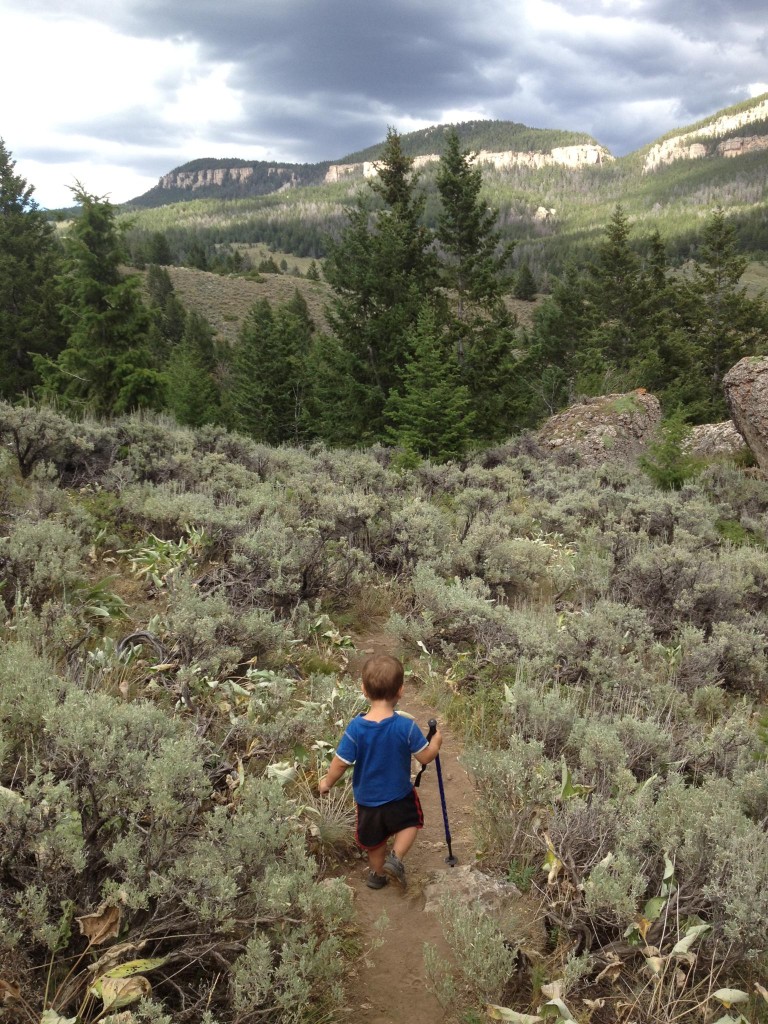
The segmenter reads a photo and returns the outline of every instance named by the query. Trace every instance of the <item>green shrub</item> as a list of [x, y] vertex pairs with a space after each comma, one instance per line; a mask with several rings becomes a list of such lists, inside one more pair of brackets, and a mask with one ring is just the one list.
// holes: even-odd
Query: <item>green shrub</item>
[[434, 946], [425, 943], [425, 968], [429, 987], [443, 1004], [450, 1007], [454, 1013], [463, 1009], [480, 1008], [488, 1003], [498, 1004], [503, 1001], [505, 991], [513, 975], [517, 951], [504, 938], [498, 928], [482, 907], [474, 907], [463, 904], [454, 898], [447, 897], [442, 900], [439, 911], [443, 933], [452, 954], [452, 963], [443, 960]]
[[[2, 775], [0, 827], [3, 879], [0, 889], [0, 913], [7, 925], [1, 944], [5, 954], [18, 947], [36, 965], [50, 964], [50, 972], [39, 970], [25, 978], [25, 1002], [39, 1014], [48, 1006], [69, 1017], [80, 1005], [83, 1022], [97, 1018], [102, 1004], [81, 1001], [95, 975], [87, 969], [100, 959], [102, 939], [84, 940], [73, 919], [89, 913], [119, 929], [121, 958], [134, 959], [133, 950], [150, 949], [159, 967], [149, 971], [155, 1002], [177, 1012], [179, 988], [171, 979], [185, 973], [185, 990], [216, 1013], [227, 1015], [230, 996], [242, 1020], [300, 1021], [315, 1013], [335, 1012], [341, 1002], [341, 933], [348, 925], [351, 909], [347, 887], [333, 881], [318, 885], [295, 808], [277, 783], [246, 776], [226, 804], [210, 800], [213, 783], [206, 768], [212, 750], [178, 721], [144, 702], [122, 703], [102, 694], [70, 691], [42, 708], [30, 701], [11, 723], [2, 718], [4, 744], [26, 743], [27, 761], [12, 763]], [[259, 982], [249, 976], [255, 950], [265, 974]]]
[[39, 608], [47, 598], [61, 593], [64, 588], [73, 586], [81, 581], [87, 548], [81, 539], [66, 527], [54, 521], [43, 520], [39, 521], [21, 521], [9, 538], [0, 538], [0, 564], [3, 568], [6, 581], [6, 591], [4, 595], [7, 601], [17, 591], [35, 608]]

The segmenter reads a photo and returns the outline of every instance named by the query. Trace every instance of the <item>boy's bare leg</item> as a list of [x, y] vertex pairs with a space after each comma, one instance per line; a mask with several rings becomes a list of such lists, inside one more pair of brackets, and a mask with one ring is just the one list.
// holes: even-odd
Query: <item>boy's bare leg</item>
[[410, 827], [398, 832], [395, 836], [392, 851], [401, 861], [413, 845], [419, 830], [415, 827]]
[[368, 864], [371, 870], [380, 875], [383, 874], [383, 867], [387, 852], [387, 844], [384, 843], [373, 849], [368, 849]]

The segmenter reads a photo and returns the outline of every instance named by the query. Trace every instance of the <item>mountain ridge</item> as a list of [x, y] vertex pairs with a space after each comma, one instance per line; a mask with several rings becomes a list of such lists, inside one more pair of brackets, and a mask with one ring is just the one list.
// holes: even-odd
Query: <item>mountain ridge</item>
[[[500, 169], [524, 166], [533, 169], [555, 164], [576, 169], [613, 163], [630, 165], [642, 158], [644, 174], [679, 159], [700, 159], [714, 154], [732, 157], [768, 148], [768, 93], [720, 110], [692, 124], [666, 132], [654, 141], [618, 158], [587, 133], [556, 129], [540, 129], [509, 121], [479, 120], [433, 126], [401, 135], [402, 150], [422, 164], [437, 161], [448, 130], [457, 130], [462, 146], [478, 153], [478, 162], [487, 162]], [[197, 158], [171, 170], [149, 191], [129, 201], [126, 206], [152, 207], [197, 198], [243, 198], [273, 194], [284, 190], [337, 181], [347, 177], [369, 177], [375, 173], [375, 162], [383, 150], [384, 141], [337, 159], [304, 164], [287, 161], [251, 161], [240, 158]], [[721, 149], [713, 154], [705, 139], [721, 138]], [[748, 137], [741, 134], [747, 127], [752, 132]]]

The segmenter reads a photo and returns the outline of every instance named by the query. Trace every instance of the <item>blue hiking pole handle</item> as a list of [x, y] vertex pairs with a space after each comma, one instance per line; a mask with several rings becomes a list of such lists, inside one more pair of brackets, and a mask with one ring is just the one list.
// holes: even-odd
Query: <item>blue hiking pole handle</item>
[[[446, 863], [454, 867], [458, 862], [458, 858], [453, 855], [452, 850], [452, 840], [449, 825], [439, 753], [435, 759], [435, 763], [442, 810], [448, 855], [445, 859]], [[430, 736], [434, 735], [437, 727], [437, 723], [435, 719], [431, 719], [428, 724], [430, 729]]]

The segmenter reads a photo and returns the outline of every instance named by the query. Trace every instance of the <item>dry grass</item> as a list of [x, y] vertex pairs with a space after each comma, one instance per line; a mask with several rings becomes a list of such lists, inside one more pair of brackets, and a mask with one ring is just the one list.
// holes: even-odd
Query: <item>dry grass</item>
[[290, 301], [297, 287], [306, 300], [312, 317], [318, 330], [326, 330], [324, 310], [331, 293], [329, 286], [325, 282], [307, 280], [290, 275], [264, 274], [261, 281], [235, 276], [225, 276], [189, 268], [169, 266], [167, 270], [179, 298], [186, 307], [199, 313], [207, 319], [220, 337], [230, 342], [236, 341], [242, 321], [256, 302], [265, 298], [274, 306]]
[[[185, 267], [167, 266], [167, 270], [179, 298], [186, 307], [199, 313], [208, 320], [219, 337], [231, 343], [236, 341], [243, 320], [255, 303], [265, 298], [274, 306], [290, 301], [297, 288], [306, 300], [310, 313], [319, 331], [327, 330], [325, 308], [333, 292], [325, 281], [314, 281], [288, 274], [261, 274], [261, 281], [234, 275], [221, 275]], [[533, 302], [518, 300], [510, 296], [506, 301], [509, 310], [516, 315], [522, 327], [532, 326], [534, 311], [544, 298], [540, 297]], [[312, 261], [291, 256], [285, 256], [290, 270], [295, 265], [304, 273]], [[265, 249], [249, 253], [252, 261], [257, 264], [259, 259], [271, 256], [279, 264], [283, 254], [271, 254]], [[260, 247], [249, 247], [256, 250]]]

